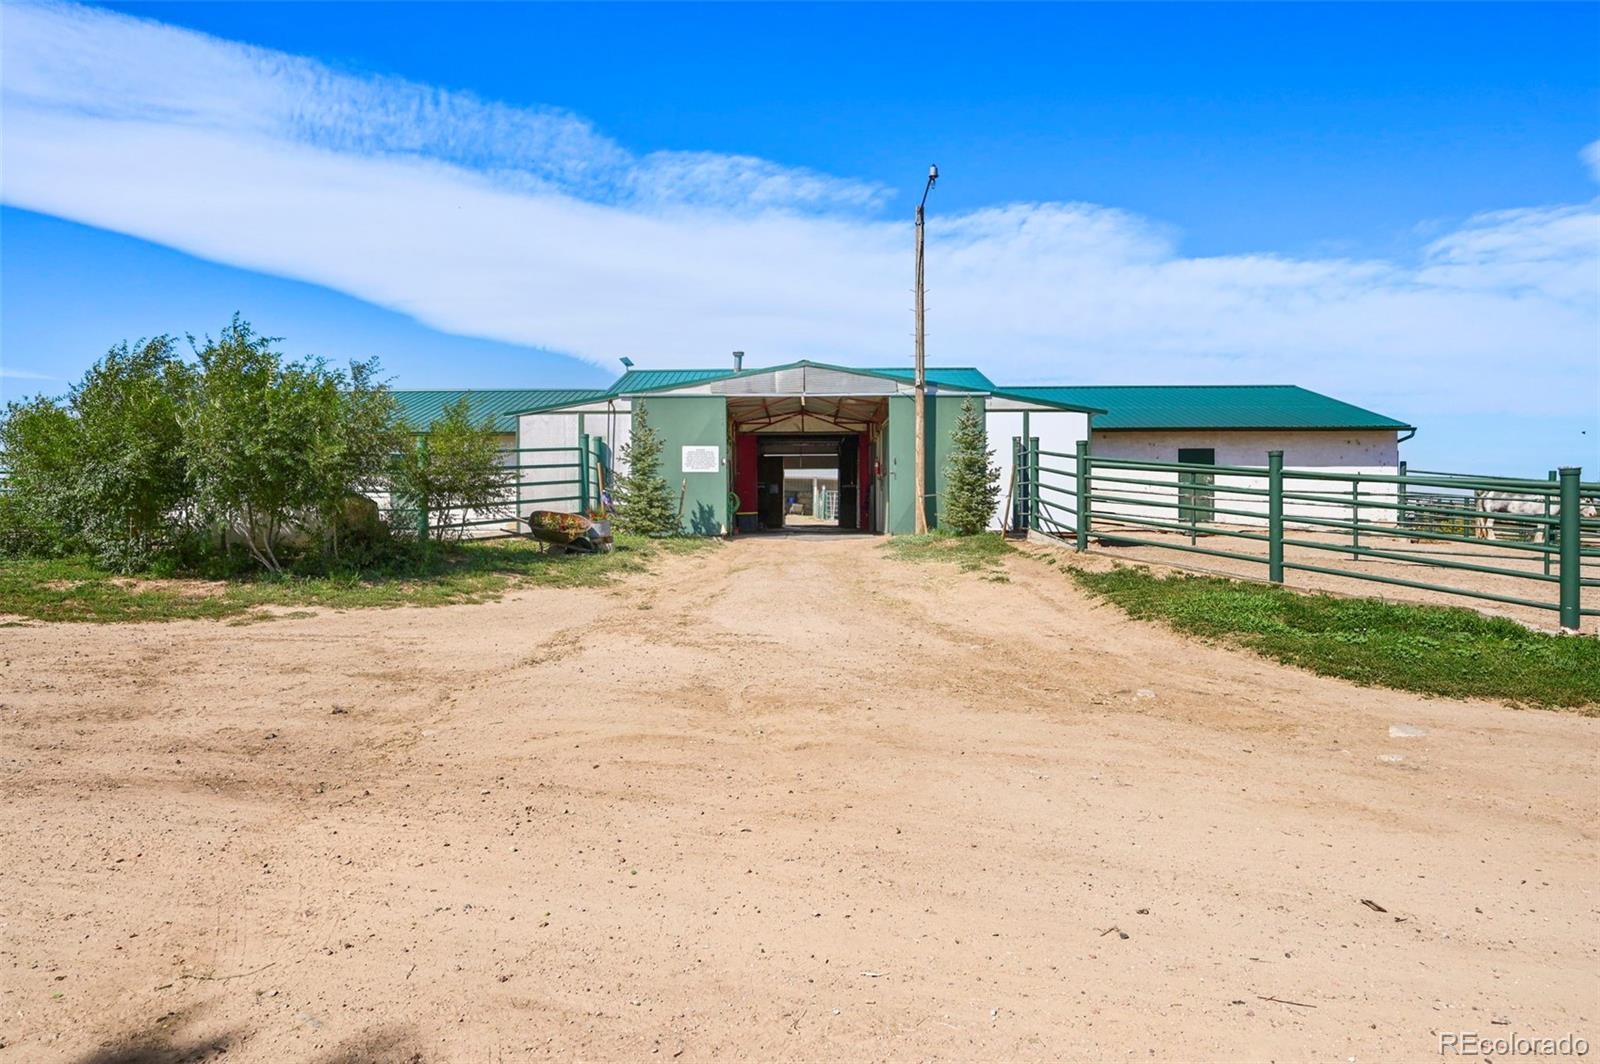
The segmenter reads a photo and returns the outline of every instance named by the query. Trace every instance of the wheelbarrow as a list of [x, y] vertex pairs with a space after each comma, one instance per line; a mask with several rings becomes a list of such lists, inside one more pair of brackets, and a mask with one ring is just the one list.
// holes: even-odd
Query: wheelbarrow
[[614, 544], [610, 520], [594, 520], [580, 514], [536, 509], [523, 518], [529, 527], [531, 537], [553, 548], [570, 553], [596, 553], [612, 551]]

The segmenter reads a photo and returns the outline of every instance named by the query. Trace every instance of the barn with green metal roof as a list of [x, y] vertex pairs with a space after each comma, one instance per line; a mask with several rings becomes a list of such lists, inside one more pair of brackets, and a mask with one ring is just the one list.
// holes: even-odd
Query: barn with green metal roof
[[[395, 392], [406, 424], [422, 433], [447, 403], [465, 397], [475, 418], [492, 419], [509, 450], [592, 446], [615, 477], [635, 417], [642, 412], [665, 443], [663, 474], [680, 495], [683, 530], [707, 534], [817, 526], [824, 515], [833, 527], [899, 534], [915, 527], [914, 375], [909, 367], [851, 367], [808, 361], [750, 369], [733, 366], [659, 369], [631, 367], [608, 388]], [[1046, 452], [1071, 453], [1084, 440], [1092, 453], [1105, 457], [1221, 465], [1263, 465], [1269, 450], [1283, 450], [1286, 463], [1300, 468], [1392, 473], [1398, 465], [1398, 444], [1415, 431], [1411, 424], [1293, 385], [1103, 386], [1000, 385], [977, 367], [929, 367], [926, 372], [928, 497], [922, 501], [930, 526], [938, 525], [951, 430], [965, 402], [982, 408], [1004, 484], [1009, 485], [1029, 439]], [[1004, 501], [995, 513], [997, 526], [1009, 520]], [[551, 509], [568, 505], [552, 497]], [[540, 504], [538, 492], [523, 501]]]

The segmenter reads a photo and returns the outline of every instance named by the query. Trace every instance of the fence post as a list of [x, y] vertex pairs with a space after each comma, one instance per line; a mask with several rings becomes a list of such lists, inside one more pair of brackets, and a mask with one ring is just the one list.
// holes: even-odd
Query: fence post
[[[419, 540], [425, 543], [429, 535], [429, 516], [426, 496], [419, 496], [417, 500], [418, 511], [417, 528]], [[422, 466], [426, 469], [427, 449], [427, 435], [418, 435], [417, 449], [422, 458]]]
[[1562, 467], [1559, 471], [1560, 512], [1559, 517], [1560, 540], [1559, 605], [1561, 628], [1576, 631], [1580, 628], [1580, 568], [1582, 543], [1580, 501], [1579, 494], [1581, 470], [1577, 467]]
[[1397, 499], [1396, 522], [1397, 530], [1403, 531], [1407, 525], [1406, 508], [1408, 504], [1407, 477], [1407, 463], [1404, 459], [1398, 462], [1398, 474], [1400, 481], [1397, 491]]
[[1023, 519], [1020, 523], [1030, 531], [1038, 531], [1038, 513], [1031, 500], [1036, 490], [1031, 464], [1032, 442], [1029, 413], [1025, 410], [1022, 414], [1021, 437], [1014, 438], [1013, 462], [1017, 471], [1019, 512]]
[[1005, 528], [1014, 531], [1023, 529], [1027, 524], [1023, 518], [1026, 494], [1025, 475], [1023, 464], [1022, 437], [1013, 436], [1010, 441], [1011, 482], [1006, 497], [1009, 511], [1006, 515]]
[[590, 510], [590, 484], [589, 467], [590, 435], [581, 432], [578, 437], [579, 469], [578, 485], [579, 489], [579, 513], [587, 518]]
[[[1547, 578], [1551, 573], [1551, 558], [1552, 526], [1549, 520], [1552, 516], [1551, 499], [1547, 493], [1544, 502], [1544, 516], [1546, 520], [1542, 528], [1543, 548], [1542, 556], [1543, 562], [1543, 573]], [[1559, 479], [1557, 470], [1549, 470], [1546, 475], [1549, 481], [1555, 482]]]
[[1040, 530], [1039, 477], [1039, 449], [1037, 437], [1026, 436], [1025, 441], [1027, 457], [1027, 491], [1028, 525], [1030, 530], [1036, 531]]
[[1075, 472], [1076, 504], [1076, 551], [1085, 553], [1088, 548], [1091, 514], [1090, 464], [1088, 450], [1089, 444], [1087, 439], [1077, 440], [1075, 452], [1076, 461]]
[[1283, 567], [1283, 452], [1279, 450], [1268, 451], [1269, 525], [1269, 581], [1279, 585], [1284, 582]]
[[1351, 556], [1352, 560], [1359, 560], [1360, 534], [1360, 516], [1359, 505], [1360, 499], [1359, 476], [1353, 474], [1351, 491], [1352, 551]]

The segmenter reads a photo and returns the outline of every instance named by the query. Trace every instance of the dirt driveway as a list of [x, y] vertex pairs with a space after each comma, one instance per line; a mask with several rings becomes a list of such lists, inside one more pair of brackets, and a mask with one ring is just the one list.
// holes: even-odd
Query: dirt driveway
[[[155, 1061], [141, 1046], [239, 1061], [618, 1059], [1305, 1059], [1353, 1061], [1438, 1058], [1439, 1032], [1600, 1038], [1600, 925], [1596, 844], [1598, 720], [1357, 688], [1179, 638], [1091, 602], [1037, 560], [1010, 560], [1010, 583], [887, 559], [872, 539], [789, 536], [664, 560], [656, 573], [604, 591], [528, 591], [488, 606], [339, 613], [253, 625], [38, 626], [0, 630], [0, 1061]], [[1390, 738], [1395, 724], [1427, 730], [1422, 737]]]

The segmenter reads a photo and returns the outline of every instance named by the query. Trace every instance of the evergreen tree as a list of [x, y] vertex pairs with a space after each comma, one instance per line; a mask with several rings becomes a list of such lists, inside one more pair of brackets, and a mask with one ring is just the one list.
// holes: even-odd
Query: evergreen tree
[[982, 411], [976, 408], [970, 398], [963, 403], [952, 437], [952, 450], [946, 466], [945, 503], [942, 526], [945, 530], [961, 536], [977, 534], [986, 528], [998, 502], [1001, 489], [999, 467], [992, 462], [993, 451], [988, 448], [986, 428]]
[[643, 402], [635, 403], [630, 440], [620, 451], [629, 471], [617, 483], [617, 506], [616, 523], [619, 531], [643, 535], [671, 534], [679, 531], [674, 497], [661, 472], [663, 441], [649, 425]]

